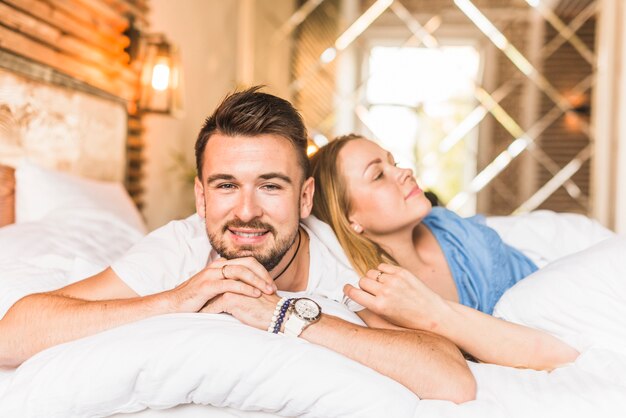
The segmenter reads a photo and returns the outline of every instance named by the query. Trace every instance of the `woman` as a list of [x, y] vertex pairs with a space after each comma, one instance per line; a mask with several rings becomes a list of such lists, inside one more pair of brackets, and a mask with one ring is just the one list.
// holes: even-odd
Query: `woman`
[[312, 158], [312, 174], [315, 179], [314, 215], [331, 226], [354, 268], [362, 277], [358, 288], [346, 284], [344, 291], [348, 297], [367, 309], [359, 314], [369, 326], [388, 327], [396, 326], [431, 331], [452, 340], [463, 350], [480, 361], [509, 366], [548, 370], [576, 359], [578, 352], [561, 341], [543, 332], [503, 321], [489, 315], [500, 296], [514, 284], [538, 268], [519, 251], [503, 243], [495, 231], [476, 221], [461, 218], [445, 208], [434, 208], [416, 183], [411, 170], [397, 167], [391, 154], [373, 142], [354, 134], [336, 139], [320, 149]]

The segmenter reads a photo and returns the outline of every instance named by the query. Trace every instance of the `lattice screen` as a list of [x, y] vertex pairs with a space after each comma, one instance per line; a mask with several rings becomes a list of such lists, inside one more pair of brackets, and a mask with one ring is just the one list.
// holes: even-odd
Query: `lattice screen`
[[[347, 0], [309, 0], [300, 2], [298, 10], [291, 19], [294, 48], [292, 68], [292, 92], [295, 103], [302, 111], [310, 130], [331, 137], [338, 117], [337, 103], [348, 103], [354, 109], [355, 131], [373, 136], [367, 124], [368, 105], [363, 99], [363, 90], [368, 78], [362, 67], [368, 56], [369, 41], [375, 33], [379, 39], [386, 31], [403, 34], [396, 46], [417, 45], [423, 48], [440, 48], [443, 39], [457, 28], [464, 27], [463, 35], [473, 37], [482, 53], [482, 78], [474, 87], [474, 109], [466, 113], [456, 126], [448, 127], [440, 139], [439, 158], [450, 149], [450, 144], [465, 141], [471, 131], [478, 134], [474, 173], [447, 203], [449, 208], [463, 211], [468, 202], [476, 202], [472, 209], [486, 214], [507, 214], [541, 208], [589, 214], [591, 139], [589, 123], [591, 90], [593, 86], [596, 58], [594, 54], [595, 22], [600, 2], [593, 0], [379, 0], [357, 1], [358, 15], [346, 17], [342, 12]], [[349, 95], [339, 95], [337, 63], [346, 52], [357, 55], [355, 90]]]

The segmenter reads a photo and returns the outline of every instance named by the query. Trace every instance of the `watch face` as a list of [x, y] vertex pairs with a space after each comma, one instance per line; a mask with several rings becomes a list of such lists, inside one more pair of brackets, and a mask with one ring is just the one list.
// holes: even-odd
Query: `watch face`
[[321, 309], [317, 303], [310, 299], [304, 298], [296, 300], [294, 305], [294, 309], [298, 316], [305, 320], [312, 321], [318, 319], [321, 313]]

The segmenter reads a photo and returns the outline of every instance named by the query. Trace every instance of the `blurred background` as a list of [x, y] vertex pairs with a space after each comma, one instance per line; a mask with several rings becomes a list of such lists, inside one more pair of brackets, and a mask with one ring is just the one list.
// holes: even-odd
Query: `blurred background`
[[[421, 186], [435, 193], [443, 204], [461, 214], [507, 215], [541, 209], [587, 214], [618, 232], [626, 229], [626, 0], [72, 0], [0, 0], [0, 66], [22, 74], [30, 62], [42, 63], [72, 77], [62, 83], [102, 96], [102, 91], [125, 105], [127, 119], [125, 183], [151, 229], [193, 213], [194, 141], [203, 121], [228, 92], [262, 83], [267, 91], [292, 101], [302, 114], [309, 130], [311, 153], [338, 135], [354, 132], [367, 136], [392, 151], [399, 164], [413, 169]], [[27, 74], [46, 78], [46, 67], [36, 67]]]
[[229, 90], [264, 83], [268, 91], [292, 100], [305, 118], [314, 145], [321, 146], [335, 136], [352, 132], [364, 134], [392, 151], [401, 165], [413, 168], [421, 185], [437, 194], [444, 204], [466, 216], [477, 212], [500, 215], [542, 209], [590, 214], [615, 227], [617, 168], [617, 143], [626, 139], [617, 137], [616, 89], [621, 75], [607, 55], [618, 61], [623, 41], [623, 3], [591, 0], [325, 0], [293, 1], [251, 0], [229, 1], [187, 0], [179, 2], [152, 0], [151, 27], [166, 33], [180, 48], [185, 79], [185, 115], [182, 119], [146, 118], [147, 171], [145, 214], [154, 226], [188, 211], [191, 187], [182, 185], [168, 157], [177, 152], [180, 174], [185, 161], [191, 165], [193, 142], [203, 119]]

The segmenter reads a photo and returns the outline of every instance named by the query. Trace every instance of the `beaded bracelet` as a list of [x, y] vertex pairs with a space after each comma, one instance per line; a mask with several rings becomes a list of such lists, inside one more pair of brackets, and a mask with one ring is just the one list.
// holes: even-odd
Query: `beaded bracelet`
[[277, 333], [276, 328], [277, 323], [280, 330], [280, 325], [282, 325], [282, 321], [284, 320], [284, 316], [287, 309], [291, 303], [291, 299], [283, 297], [278, 301], [276, 306], [270, 323], [268, 327], [267, 331], [273, 333]]
[[273, 331], [275, 334], [279, 333], [281, 327], [287, 313], [291, 308], [293, 299], [292, 300], [291, 298], [286, 300], [284, 304], [282, 305], [275, 324]]
[[282, 306], [287, 299], [288, 298], [282, 297], [278, 302], [273, 313], [273, 315], [270, 323], [267, 330], [269, 332], [273, 332], [276, 322], [278, 315], [280, 312]]

